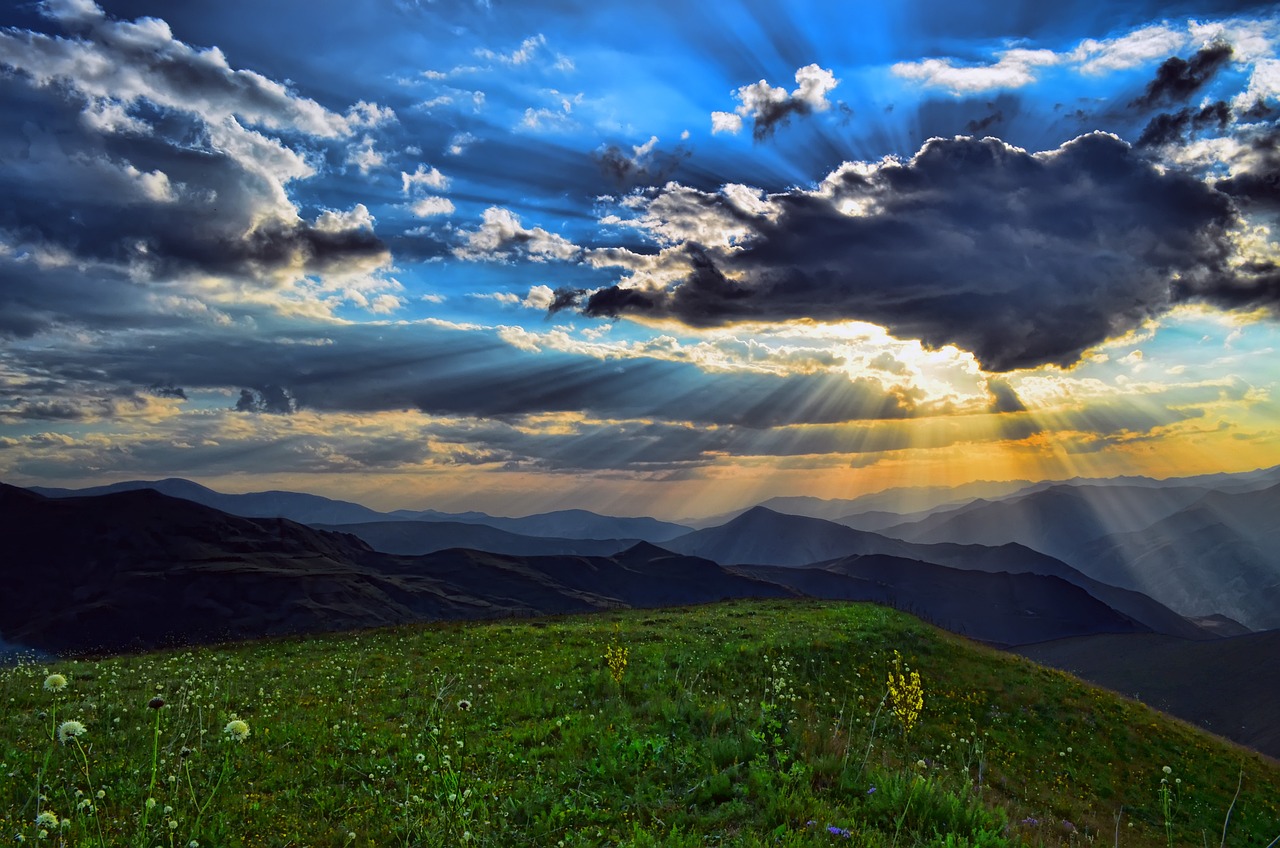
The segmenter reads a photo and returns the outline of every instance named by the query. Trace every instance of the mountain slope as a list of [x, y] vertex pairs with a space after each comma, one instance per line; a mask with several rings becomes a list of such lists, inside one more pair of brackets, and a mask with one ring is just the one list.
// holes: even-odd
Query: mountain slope
[[1045, 665], [1053, 666], [1143, 702], [1280, 759], [1280, 711], [1274, 707], [1280, 702], [1280, 629], [1207, 642], [1190, 642], [1158, 634], [1102, 635], [1067, 639], [1017, 648], [1014, 652]]
[[729, 570], [787, 586], [815, 598], [870, 601], [897, 608], [957, 634], [1001, 645], [1018, 645], [1082, 634], [1147, 632], [1148, 628], [1119, 613], [1081, 589], [1055, 577], [1030, 574], [991, 573], [961, 570], [898, 557], [873, 554], [849, 557], [815, 567], [797, 568], [777, 566], [733, 566]]

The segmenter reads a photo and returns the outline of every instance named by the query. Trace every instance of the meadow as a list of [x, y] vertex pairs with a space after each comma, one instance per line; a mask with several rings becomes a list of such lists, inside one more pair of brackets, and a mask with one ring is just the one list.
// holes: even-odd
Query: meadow
[[1280, 764], [1065, 675], [939, 631], [907, 615], [873, 605], [809, 601], [752, 601], [658, 610], [624, 610], [587, 616], [422, 625], [93, 659], [30, 663], [0, 670], [0, 842], [7, 844], [152, 848], [219, 846], [887, 846], [1269, 846], [1280, 836]]

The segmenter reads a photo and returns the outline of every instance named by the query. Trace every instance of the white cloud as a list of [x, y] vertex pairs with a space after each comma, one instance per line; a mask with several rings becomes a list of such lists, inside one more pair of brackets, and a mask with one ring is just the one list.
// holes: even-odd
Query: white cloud
[[1251, 108], [1259, 101], [1280, 98], [1280, 59], [1265, 59], [1257, 62], [1252, 71], [1247, 88], [1235, 98], [1234, 104], [1237, 109], [1244, 110]]
[[314, 223], [315, 229], [322, 232], [333, 233], [345, 232], [356, 229], [364, 229], [373, 232], [375, 220], [367, 207], [363, 204], [357, 204], [350, 210], [345, 212], [337, 210], [326, 209], [317, 218]]
[[451, 215], [455, 210], [455, 206], [448, 198], [433, 196], [427, 196], [416, 201], [409, 207], [416, 217], [427, 217], [439, 215]]
[[518, 48], [510, 53], [500, 53], [486, 48], [476, 49], [475, 55], [484, 59], [514, 66], [520, 66], [529, 63], [533, 58], [539, 47], [544, 46], [546, 42], [545, 35], [538, 34], [525, 39]]
[[775, 87], [763, 80], [738, 88], [733, 95], [739, 102], [733, 113], [718, 111], [712, 113], [712, 133], [727, 132], [735, 134], [741, 130], [744, 118], [753, 120], [757, 136], [769, 133], [776, 124], [794, 113], [806, 114], [813, 111], [825, 111], [831, 107], [826, 95], [840, 83], [831, 71], [810, 63], [794, 72], [797, 88], [790, 93], [782, 86]]
[[360, 142], [349, 147], [346, 162], [357, 167], [361, 173], [366, 175], [372, 170], [385, 164], [385, 159], [382, 153], [376, 150], [374, 139], [366, 134]]
[[917, 62], [901, 62], [891, 66], [891, 72], [900, 77], [919, 82], [923, 85], [944, 88], [957, 96], [994, 89], [1022, 87], [1035, 81], [1035, 68], [1059, 63], [1062, 57], [1049, 50], [1014, 49], [1001, 52], [996, 63], [988, 65], [957, 65], [953, 59], [927, 59]]
[[1101, 40], [1087, 39], [1081, 42], [1068, 56], [1073, 63], [1077, 64], [1080, 71], [1087, 74], [1097, 74], [1136, 67], [1171, 55], [1182, 49], [1189, 41], [1187, 32], [1176, 30], [1166, 24], [1157, 24], [1138, 29], [1119, 37]]
[[743, 124], [742, 117], [730, 112], [714, 111], [711, 113], [712, 125], [712, 133], [715, 134], [725, 132], [736, 134], [741, 131]]
[[460, 232], [463, 243], [452, 251], [458, 258], [471, 261], [506, 261], [519, 252], [535, 263], [553, 260], [568, 261], [577, 258], [581, 252], [581, 248], [561, 236], [539, 227], [525, 228], [518, 217], [508, 209], [494, 206], [484, 210], [480, 229]]
[[402, 193], [407, 196], [420, 189], [443, 190], [448, 187], [448, 178], [433, 166], [429, 167], [419, 163], [414, 173], [401, 172], [402, 184]]
[[460, 132], [453, 135], [448, 143], [445, 151], [447, 155], [455, 156], [459, 156], [463, 154], [469, 146], [479, 140], [476, 136], [468, 132]]

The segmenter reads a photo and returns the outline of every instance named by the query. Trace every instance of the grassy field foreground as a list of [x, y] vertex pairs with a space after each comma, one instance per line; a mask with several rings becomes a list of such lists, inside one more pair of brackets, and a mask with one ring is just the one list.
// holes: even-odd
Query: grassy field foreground
[[431, 625], [0, 670], [0, 839], [10, 844], [89, 846], [642, 846], [761, 845], [972, 846], [1027, 845], [1217, 846], [1238, 846], [1265, 846], [1280, 834], [1280, 766], [1055, 672], [942, 633], [904, 614], [871, 605], [812, 602], [740, 602], [685, 609], [624, 611], [584, 617]]

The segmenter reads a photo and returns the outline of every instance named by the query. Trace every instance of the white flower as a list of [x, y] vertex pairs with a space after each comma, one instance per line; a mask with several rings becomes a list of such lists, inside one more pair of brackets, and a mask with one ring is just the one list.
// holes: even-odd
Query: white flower
[[1172, 770], [1171, 767], [1167, 766], [1164, 766], [1162, 770], [1163, 770], [1164, 774], [1171, 774]]
[[43, 684], [43, 688], [49, 691], [58, 692], [62, 691], [67, 685], [67, 679], [61, 674], [55, 673], [47, 676]]
[[86, 732], [86, 728], [84, 724], [78, 721], [72, 720], [62, 722], [57, 731], [57, 739], [64, 744], [73, 738], [80, 736]]
[[38, 815], [35, 822], [37, 826], [48, 827], [58, 826], [59, 822], [57, 815], [50, 811], [45, 811]]
[[244, 720], [235, 719], [227, 723], [224, 729], [224, 733], [235, 741], [241, 742], [250, 735], [250, 727]]

